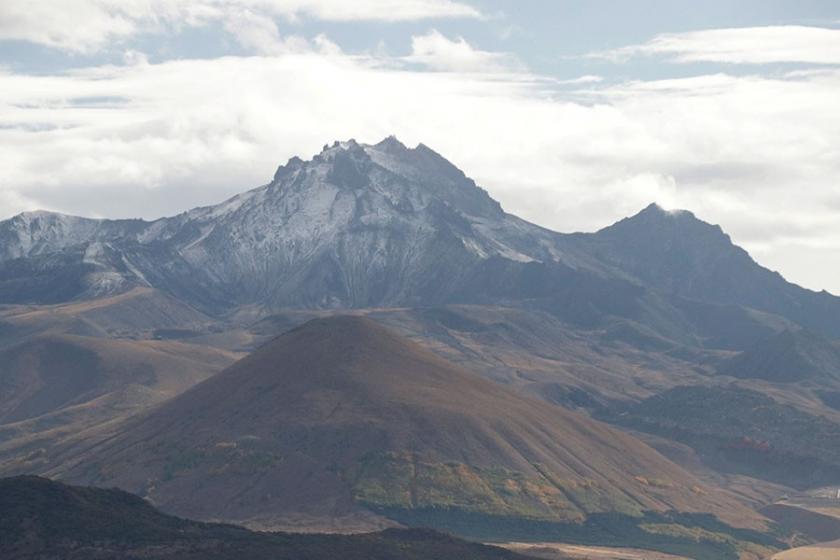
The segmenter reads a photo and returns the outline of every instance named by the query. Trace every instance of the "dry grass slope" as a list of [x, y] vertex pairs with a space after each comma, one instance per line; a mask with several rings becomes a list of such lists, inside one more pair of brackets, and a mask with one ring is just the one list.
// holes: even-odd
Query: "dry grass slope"
[[415, 509], [434, 508], [544, 520], [575, 521], [597, 512], [616, 512], [633, 516], [645, 511], [710, 512], [735, 525], [761, 526], [761, 518], [722, 493], [706, 486], [635, 438], [573, 412], [519, 394], [467, 371], [363, 317], [318, 319], [282, 335], [224, 371], [130, 424], [122, 433], [92, 448], [70, 447], [57, 456], [47, 472], [75, 481], [121, 487], [148, 497], [167, 511], [202, 519], [224, 519], [271, 527], [358, 529], [388, 523], [370, 513], [366, 507]]

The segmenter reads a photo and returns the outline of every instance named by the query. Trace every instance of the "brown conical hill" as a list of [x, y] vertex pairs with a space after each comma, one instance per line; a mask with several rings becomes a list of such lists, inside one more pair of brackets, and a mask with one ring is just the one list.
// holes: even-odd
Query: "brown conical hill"
[[200, 518], [236, 521], [264, 527], [368, 528], [384, 521], [370, 512], [434, 508], [498, 516], [564, 521], [583, 519], [589, 513], [609, 511], [634, 515], [646, 510], [704, 511], [746, 523], [757, 518], [728, 497], [706, 486], [637, 439], [584, 416], [520, 394], [463, 370], [369, 319], [345, 316], [314, 320], [275, 339], [236, 364], [127, 426], [122, 434], [91, 449], [72, 449], [59, 459], [61, 467], [51, 472], [75, 481], [120, 487], [144, 495], [168, 512]]

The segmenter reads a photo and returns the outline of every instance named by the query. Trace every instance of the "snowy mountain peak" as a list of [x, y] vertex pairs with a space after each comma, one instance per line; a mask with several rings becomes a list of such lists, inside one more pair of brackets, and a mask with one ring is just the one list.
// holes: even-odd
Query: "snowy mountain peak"
[[[459, 288], [460, 277], [490, 258], [516, 264], [559, 260], [557, 235], [505, 214], [498, 203], [448, 160], [424, 145], [408, 148], [393, 136], [372, 145], [351, 140], [333, 142], [309, 160], [293, 157], [279, 167], [270, 183], [219, 203], [148, 223], [137, 220], [91, 220], [48, 214], [32, 214], [25, 225], [0, 221], [0, 263], [29, 257], [25, 274], [42, 274], [42, 267], [69, 267], [79, 274], [77, 297], [90, 297], [139, 285], [157, 287], [209, 310], [256, 304], [270, 309], [284, 306], [349, 307], [440, 300]], [[28, 286], [19, 282], [15, 298], [23, 301], [43, 296], [30, 294]]]
[[403, 143], [398, 140], [396, 136], [391, 135], [374, 145], [373, 147], [382, 151], [393, 153], [402, 153], [409, 150]]
[[297, 156], [294, 156], [289, 159], [285, 165], [280, 165], [275, 173], [273, 179], [274, 183], [280, 180], [287, 175], [303, 167], [305, 163], [302, 159]]
[[97, 226], [97, 221], [46, 211], [33, 211], [19, 214], [4, 222], [0, 222], [0, 261], [34, 255], [61, 249], [75, 245], [88, 239]]
[[12, 219], [15, 219], [21, 221], [30, 221], [37, 218], [44, 218], [48, 217], [61, 215], [61, 214], [49, 211], [43, 210], [36, 210], [32, 211], [26, 211], [14, 216]]
[[12, 217], [11, 220], [18, 224], [29, 226], [42, 227], [51, 224], [57, 224], [66, 223], [83, 219], [73, 216], [45, 210], [35, 210], [33, 211], [26, 211]]
[[409, 149], [393, 136], [372, 145], [351, 140], [333, 143], [307, 161], [295, 156], [278, 168], [271, 182], [222, 202], [154, 221], [89, 219], [47, 212], [29, 212], [0, 223], [0, 303], [60, 302], [119, 293], [136, 286], [151, 286], [212, 314], [270, 311], [287, 307], [323, 308], [432, 305], [447, 302], [543, 302], [549, 310], [589, 295], [597, 299], [570, 307], [571, 314], [603, 300], [622, 309], [636, 310], [635, 284], [674, 297], [741, 305], [780, 314], [820, 332], [840, 333], [840, 300], [788, 285], [779, 275], [761, 268], [720, 229], [685, 212], [669, 212], [656, 204], [595, 234], [560, 235], [505, 213], [496, 201], [455, 165], [423, 143]]
[[421, 143], [416, 148], [408, 148], [393, 135], [375, 144], [362, 144], [353, 139], [328, 144], [308, 161], [295, 157], [277, 169], [269, 190], [284, 198], [294, 192], [301, 196], [307, 191], [316, 192], [328, 185], [349, 193], [354, 191], [359, 197], [377, 194], [389, 204], [405, 209], [422, 209], [437, 204], [442, 204], [461, 214], [498, 220], [504, 215], [500, 205], [455, 166], [439, 154]]
[[315, 157], [333, 157], [338, 153], [348, 151], [358, 151], [362, 149], [362, 146], [355, 139], [351, 138], [351, 139], [344, 141], [335, 140], [332, 145], [325, 144], [322, 149], [322, 151]]

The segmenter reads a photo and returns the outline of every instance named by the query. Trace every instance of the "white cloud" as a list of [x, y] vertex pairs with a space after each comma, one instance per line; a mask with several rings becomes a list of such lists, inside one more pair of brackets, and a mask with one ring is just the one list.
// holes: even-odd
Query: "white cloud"
[[270, 38], [269, 20], [276, 17], [294, 21], [305, 18], [333, 21], [405, 21], [438, 18], [480, 18], [480, 12], [467, 4], [453, 0], [162, 0], [30, 0], [26, 1], [8, 1], [0, 3], [0, 40], [22, 40], [68, 51], [84, 53], [94, 52], [143, 32], [153, 32], [185, 26], [194, 27], [217, 21], [224, 23], [237, 18], [249, 17], [259, 27], [249, 36], [238, 33], [237, 38], [253, 39], [262, 48]]
[[31, 2], [3, 2], [0, 6], [0, 38], [4, 40], [21, 40], [72, 51], [83, 52], [93, 50], [110, 41], [133, 34], [137, 28], [136, 21], [141, 14], [128, 12], [111, 3], [68, 0], [64, 2], [43, 2], [38, 0]]
[[320, 34], [313, 38], [313, 42], [317, 50], [322, 54], [336, 56], [343, 54], [343, 52], [338, 44], [332, 41], [324, 34]]
[[16, 191], [0, 189], [0, 208], [4, 209], [7, 212], [17, 213], [27, 211], [31, 211], [41, 209], [47, 209], [44, 206], [26, 198]]
[[571, 79], [564, 80], [560, 80], [556, 83], [563, 84], [575, 85], [584, 84], [591, 84], [603, 82], [604, 78], [600, 76], [594, 75], [584, 75], [579, 77]]
[[376, 20], [389, 21], [405, 21], [438, 18], [481, 18], [481, 14], [477, 9], [465, 3], [451, 0], [275, 0], [263, 0], [270, 4], [275, 13], [290, 16], [307, 16], [325, 20], [342, 21]]
[[644, 44], [624, 47], [605, 52], [595, 53], [589, 56], [620, 61], [638, 55], [663, 55], [676, 62], [705, 62], [743, 64], [791, 63], [840, 64], [840, 29], [787, 25], [742, 28], [714, 29], [681, 33], [660, 34]]
[[0, 70], [1, 218], [35, 206], [88, 215], [156, 217], [214, 201], [269, 180], [277, 165], [293, 155], [309, 157], [325, 143], [351, 137], [372, 142], [394, 132], [406, 143], [424, 142], [444, 154], [498, 198], [507, 210], [559, 231], [592, 230], [634, 212], [654, 200], [671, 207], [686, 207], [731, 232], [734, 238], [795, 280], [840, 292], [836, 257], [840, 248], [840, 108], [840, 68], [775, 77], [714, 75], [672, 80], [641, 81], [568, 92], [568, 85], [551, 92], [547, 80], [524, 73], [414, 72], [392, 59], [343, 55], [325, 36], [310, 41], [312, 51], [284, 51], [277, 55], [147, 63], [138, 55], [133, 64], [89, 68], [61, 74], [32, 76]]
[[304, 52], [310, 49], [310, 44], [305, 38], [298, 36], [281, 37], [276, 24], [272, 18], [249, 10], [245, 9], [232, 11], [224, 20], [224, 29], [232, 34], [242, 46], [259, 54], [274, 55], [296, 52]]
[[453, 40], [446, 37], [436, 30], [431, 30], [426, 35], [412, 36], [412, 54], [405, 58], [409, 62], [417, 63], [433, 70], [453, 72], [505, 72], [521, 70], [523, 68], [520, 62], [511, 54], [485, 51], [474, 48], [461, 36]]
[[142, 52], [130, 49], [124, 52], [122, 57], [124, 64], [129, 65], [137, 65], [148, 64], [148, 58], [146, 54]]

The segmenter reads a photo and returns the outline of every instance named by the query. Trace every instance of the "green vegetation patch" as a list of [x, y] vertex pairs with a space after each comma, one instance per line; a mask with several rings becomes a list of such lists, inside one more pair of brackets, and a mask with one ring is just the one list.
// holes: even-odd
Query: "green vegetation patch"
[[569, 500], [581, 511], [587, 514], [612, 512], [632, 516], [641, 516], [643, 513], [642, 506], [625, 494], [601, 487], [596, 481], [588, 479], [577, 480], [561, 479], [555, 476], [544, 466], [540, 464], [534, 464], [534, 466], [546, 480], [550, 481], [556, 488], [560, 489]]
[[262, 473], [274, 467], [282, 462], [282, 458], [279, 454], [258, 448], [246, 440], [237, 442], [218, 442], [214, 444], [184, 449], [172, 448], [169, 453], [162, 476], [162, 480], [168, 480], [195, 470], [200, 469], [213, 475], [228, 474], [250, 475]]
[[619, 511], [628, 515], [642, 515], [638, 505], [625, 496], [607, 492], [594, 481], [584, 480], [562, 480], [552, 476], [541, 465], [535, 465], [538, 474], [529, 476], [523, 473], [502, 468], [483, 468], [456, 462], [431, 462], [421, 460], [411, 452], [371, 453], [346, 478], [352, 484], [355, 500], [370, 506], [413, 509], [422, 508], [448, 508], [492, 515], [502, 515], [559, 521], [580, 521], [589, 513], [601, 511]]

